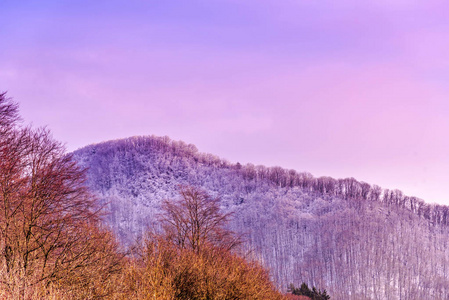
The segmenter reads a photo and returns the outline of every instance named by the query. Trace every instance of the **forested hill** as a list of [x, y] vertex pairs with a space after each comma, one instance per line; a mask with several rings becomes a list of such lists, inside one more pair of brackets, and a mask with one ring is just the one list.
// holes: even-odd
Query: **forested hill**
[[418, 198], [405, 196], [398, 190], [386, 190], [358, 181], [353, 178], [335, 179], [328, 177], [315, 178], [310, 173], [302, 173], [277, 167], [232, 164], [211, 154], [200, 153], [195, 146], [163, 137], [145, 137], [135, 137], [91, 145], [74, 152], [75, 159], [83, 166], [89, 168], [88, 185], [108, 206], [111, 213], [106, 220], [124, 243], [130, 243], [154, 224], [163, 199], [176, 198], [179, 184], [199, 185], [213, 195], [221, 198], [222, 210], [235, 212], [230, 225], [237, 232], [244, 233], [247, 241], [246, 246], [270, 271], [276, 283], [285, 290], [289, 283], [299, 284], [304, 281], [314, 286], [326, 288], [335, 299], [449, 299], [449, 238], [448, 221], [449, 207], [427, 204]]

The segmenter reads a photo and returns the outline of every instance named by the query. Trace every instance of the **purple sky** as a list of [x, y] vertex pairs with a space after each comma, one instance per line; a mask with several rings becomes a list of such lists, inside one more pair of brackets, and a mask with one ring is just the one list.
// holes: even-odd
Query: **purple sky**
[[275, 165], [310, 172], [316, 176], [351, 177], [387, 188], [397, 188], [430, 202], [449, 204], [449, 2], [432, 0], [317, 1], [313, 0], [198, 0], [194, 1], [148, 0], [99, 1], [37, 0], [32, 1], [0, 0], [0, 89], [19, 102], [24, 120], [38, 126], [47, 124], [57, 139], [66, 143], [69, 151], [91, 143], [137, 135], [164, 135], [196, 145], [200, 151], [212, 153], [233, 162]]

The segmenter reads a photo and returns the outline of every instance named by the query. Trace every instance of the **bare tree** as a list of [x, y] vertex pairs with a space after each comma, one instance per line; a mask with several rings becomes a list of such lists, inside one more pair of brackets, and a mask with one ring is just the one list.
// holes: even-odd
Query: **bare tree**
[[240, 243], [240, 239], [231, 231], [224, 228], [231, 215], [220, 212], [219, 205], [219, 199], [210, 197], [206, 192], [198, 188], [190, 186], [181, 186], [180, 191], [180, 198], [176, 200], [167, 200], [163, 202], [163, 212], [160, 217], [164, 231], [160, 234], [149, 235], [143, 242], [140, 257], [133, 272], [125, 279], [133, 295], [137, 295], [142, 299], [156, 298], [161, 299], [285, 299], [275, 287], [270, 280], [269, 273], [255, 261], [248, 261], [229, 250]]
[[12, 126], [16, 125], [16, 124], [20, 119], [18, 112], [18, 105], [10, 99], [6, 97], [6, 93], [4, 92], [0, 94], [0, 127], [2, 131], [0, 131], [0, 134], [4, 134], [7, 129], [11, 129]]
[[240, 239], [236, 234], [225, 227], [228, 222], [231, 215], [229, 212], [225, 214], [220, 211], [219, 204], [219, 199], [210, 197], [206, 192], [198, 188], [190, 186], [179, 187], [181, 198], [177, 200], [165, 200], [162, 205], [163, 212], [160, 216], [164, 232], [167, 238], [182, 248], [189, 248], [195, 251], [200, 251], [203, 246], [210, 245], [224, 249], [229, 250], [240, 244]]
[[8, 291], [10, 296], [24, 298], [29, 290], [40, 284], [48, 285], [53, 282], [61, 284], [78, 282], [87, 285], [83, 270], [101, 262], [103, 270], [116, 268], [120, 263], [112, 236], [99, 225], [100, 209], [95, 198], [90, 194], [84, 185], [85, 179], [85, 172], [77, 166], [70, 155], [66, 155], [64, 148], [59, 142], [53, 140], [48, 129], [38, 129], [24, 128], [17, 125], [18, 118], [17, 104], [0, 93], [0, 180], [0, 283], [1, 289]]

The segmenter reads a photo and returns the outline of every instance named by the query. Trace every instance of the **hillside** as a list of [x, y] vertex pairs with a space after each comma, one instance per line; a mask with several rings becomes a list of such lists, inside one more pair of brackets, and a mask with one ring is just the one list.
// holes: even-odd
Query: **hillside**
[[234, 217], [230, 225], [232, 229], [244, 234], [247, 241], [246, 248], [269, 269], [273, 278], [280, 288], [285, 289], [289, 283], [299, 284], [304, 281], [313, 286], [326, 288], [333, 299], [448, 299], [449, 295], [448, 207], [428, 204], [417, 198], [405, 196], [399, 191], [383, 190], [379, 187], [360, 182], [352, 178], [338, 179], [327, 177], [315, 178], [308, 173], [301, 173], [276, 167], [232, 164], [210, 154], [199, 153], [195, 146], [161, 137], [137, 137], [91, 145], [73, 152], [75, 159], [84, 167], [89, 168], [88, 185], [106, 204], [111, 214], [105, 218], [123, 243], [130, 244], [150, 226], [157, 226], [155, 220], [160, 208], [161, 200], [177, 197], [178, 184], [188, 184], [202, 187], [213, 195], [221, 198], [221, 208], [227, 212], [234, 212]]

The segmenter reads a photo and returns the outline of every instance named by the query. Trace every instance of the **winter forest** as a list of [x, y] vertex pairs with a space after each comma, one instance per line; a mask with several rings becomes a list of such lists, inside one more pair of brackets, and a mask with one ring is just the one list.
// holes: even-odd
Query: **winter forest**
[[268, 270], [278, 288], [285, 291], [290, 282], [298, 286], [303, 282], [326, 289], [334, 299], [448, 299], [449, 293], [448, 206], [428, 204], [417, 198], [404, 195], [400, 190], [388, 190], [359, 181], [353, 178], [335, 179], [328, 177], [315, 178], [311, 174], [275, 167], [233, 164], [210, 154], [199, 153], [196, 146], [164, 137], [148, 136], [105, 142], [88, 146], [74, 152], [74, 158], [83, 167], [88, 169], [88, 185], [108, 208], [109, 214], [105, 220], [124, 244], [130, 245], [149, 228], [158, 228], [157, 219], [164, 199], [173, 199], [177, 197], [179, 185], [199, 186], [220, 199], [220, 207], [227, 213], [232, 213], [229, 228], [239, 233], [243, 238], [247, 255], [261, 262]]

